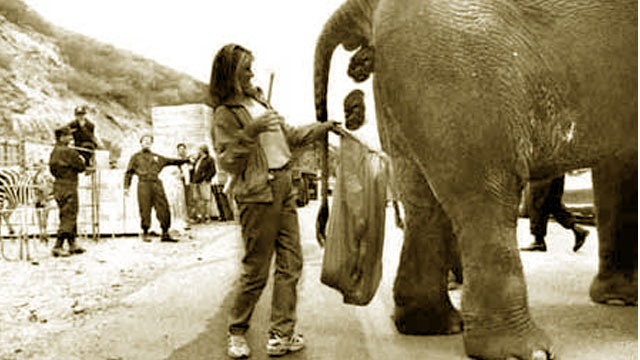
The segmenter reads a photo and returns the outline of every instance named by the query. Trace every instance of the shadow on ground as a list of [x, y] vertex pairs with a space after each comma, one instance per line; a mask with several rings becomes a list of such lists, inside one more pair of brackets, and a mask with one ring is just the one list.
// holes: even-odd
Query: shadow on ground
[[[319, 267], [307, 264], [299, 286], [298, 319], [297, 329], [305, 338], [307, 346], [303, 351], [286, 355], [286, 360], [317, 359], [321, 358], [360, 359], [370, 359], [375, 357], [370, 354], [361, 322], [353, 307], [343, 306], [338, 296], [317, 296], [317, 287], [313, 292], [304, 288], [323, 286], [317, 283]], [[227, 294], [212, 318], [208, 320], [205, 331], [199, 334], [195, 339], [174, 351], [166, 360], [230, 359], [226, 354], [226, 332], [228, 312], [231, 306], [232, 294]], [[268, 336], [271, 296], [273, 288], [272, 275], [252, 315], [251, 326], [246, 335], [252, 351], [251, 359], [268, 359], [265, 348]], [[317, 263], [317, 259], [310, 259], [306, 256], [305, 262]], [[322, 289], [328, 293], [333, 290]]]

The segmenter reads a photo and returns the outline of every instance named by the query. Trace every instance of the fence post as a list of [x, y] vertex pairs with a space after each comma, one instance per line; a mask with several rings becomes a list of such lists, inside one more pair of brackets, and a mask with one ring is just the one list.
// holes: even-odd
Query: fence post
[[7, 166], [8, 162], [8, 141], [5, 139], [2, 144], [3, 144], [3, 166]]
[[19, 163], [22, 169], [26, 169], [27, 168], [26, 159], [26, 141], [22, 138], [19, 143], [18, 146], [18, 151]]

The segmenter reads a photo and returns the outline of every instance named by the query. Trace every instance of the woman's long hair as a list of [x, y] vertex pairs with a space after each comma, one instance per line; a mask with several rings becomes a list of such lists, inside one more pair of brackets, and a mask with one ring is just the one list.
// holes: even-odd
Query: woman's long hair
[[253, 56], [249, 50], [237, 44], [229, 44], [222, 47], [213, 59], [209, 89], [214, 108], [226, 100], [236, 95], [241, 89], [237, 89], [236, 73], [238, 65], [243, 54]]

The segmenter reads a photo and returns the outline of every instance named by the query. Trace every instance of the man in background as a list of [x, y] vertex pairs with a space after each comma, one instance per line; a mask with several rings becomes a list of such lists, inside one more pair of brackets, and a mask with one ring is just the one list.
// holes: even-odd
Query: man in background
[[74, 145], [76, 147], [83, 148], [83, 150], [79, 150], [80, 155], [84, 158], [86, 167], [92, 167], [94, 161], [93, 156], [94, 152], [98, 145], [98, 141], [94, 133], [95, 128], [94, 124], [87, 119], [86, 116], [89, 108], [85, 105], [79, 105], [74, 110], [75, 119], [68, 124], [69, 129], [73, 135]]
[[529, 206], [530, 230], [532, 235], [534, 235], [534, 241], [528, 246], [520, 249], [523, 251], [539, 251], [543, 252], [547, 250], [545, 239], [547, 228], [548, 219], [552, 215], [559, 224], [565, 228], [573, 231], [575, 239], [573, 249], [574, 252], [578, 251], [584, 244], [589, 231], [577, 225], [576, 217], [567, 210], [562, 202], [562, 198], [564, 191], [564, 185], [565, 177], [564, 175], [549, 181], [530, 182]]
[[[53, 191], [55, 199], [59, 208], [59, 225], [57, 239], [52, 251], [54, 257], [85, 253], [84, 249], [76, 245], [77, 222], [78, 208], [78, 174], [86, 169], [85, 162], [81, 155], [75, 150], [69, 147], [73, 138], [68, 128], [64, 127], [55, 130], [56, 144], [50, 156], [49, 164], [50, 172], [55, 177]], [[68, 243], [68, 252], [66, 252], [63, 249], [65, 239]]]
[[173, 238], [169, 235], [169, 231], [171, 224], [171, 217], [167, 199], [162, 182], [157, 176], [165, 166], [172, 165], [181, 165], [187, 163], [189, 159], [175, 159], [167, 158], [152, 152], [151, 147], [153, 143], [153, 136], [149, 134], [145, 134], [140, 138], [141, 150], [133, 155], [130, 160], [125, 174], [124, 181], [125, 196], [128, 196], [133, 175], [138, 175], [138, 180], [137, 197], [141, 222], [141, 227], [143, 231], [142, 236], [143, 241], [150, 242], [149, 231], [151, 223], [151, 209], [155, 208], [157, 218], [160, 223], [162, 231], [161, 242], [177, 242], [178, 240]]

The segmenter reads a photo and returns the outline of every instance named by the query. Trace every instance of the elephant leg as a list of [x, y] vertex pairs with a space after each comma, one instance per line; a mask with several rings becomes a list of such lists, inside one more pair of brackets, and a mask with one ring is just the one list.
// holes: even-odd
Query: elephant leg
[[488, 172], [493, 179], [474, 181], [480, 177], [462, 176], [466, 183], [456, 183], [454, 193], [441, 182], [436, 189], [445, 201], [443, 207], [452, 220], [462, 255], [464, 282], [461, 308], [464, 327], [463, 338], [466, 352], [470, 357], [486, 359], [501, 359], [513, 357], [519, 359], [542, 358], [546, 359], [551, 345], [550, 339], [532, 320], [529, 311], [525, 278], [517, 244], [516, 230], [520, 192], [517, 178], [506, 171], [500, 176], [500, 169]]
[[454, 240], [450, 221], [433, 195], [427, 182], [414, 164], [406, 160], [394, 159], [394, 176], [401, 180], [397, 182], [401, 199], [405, 208], [405, 217], [404, 240], [393, 291], [395, 304], [394, 322], [399, 332], [406, 334], [449, 334], [461, 332], [461, 318], [459, 312], [452, 306], [447, 291], [447, 274], [452, 267], [450, 254], [452, 247], [450, 242]]
[[598, 273], [593, 280], [590, 289], [590, 296], [592, 300], [599, 303], [633, 305], [637, 305], [637, 277], [638, 231], [637, 224], [638, 186], [637, 163], [627, 166], [612, 162], [607, 162], [593, 169], [593, 177], [594, 197], [597, 214], [599, 245], [599, 268]]

